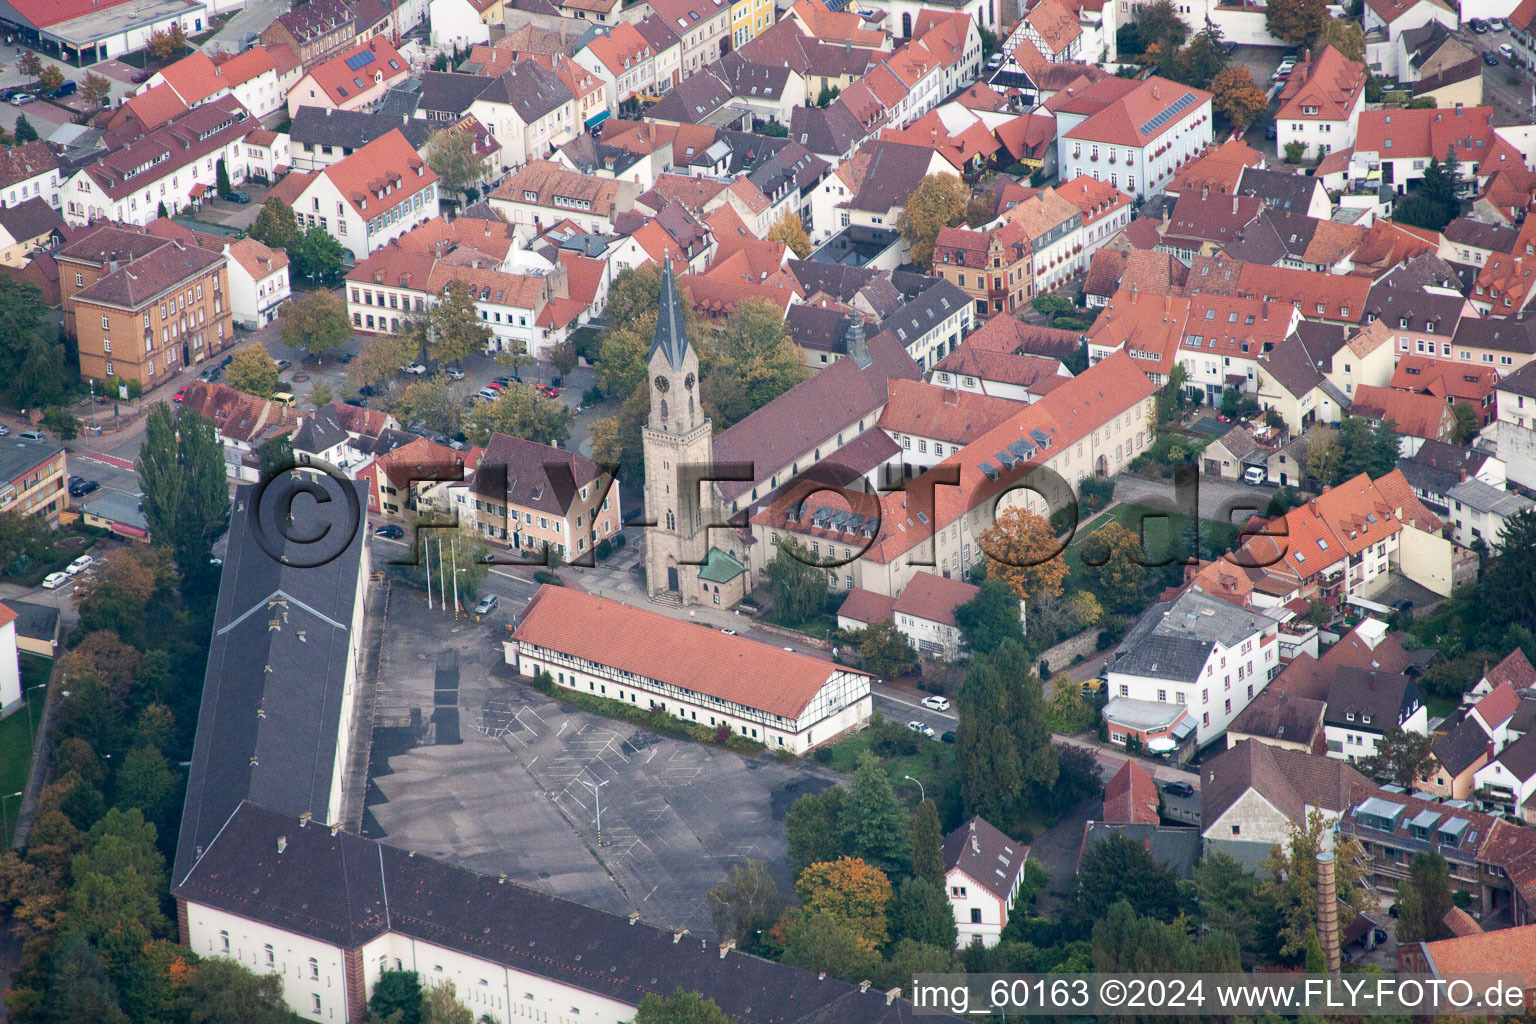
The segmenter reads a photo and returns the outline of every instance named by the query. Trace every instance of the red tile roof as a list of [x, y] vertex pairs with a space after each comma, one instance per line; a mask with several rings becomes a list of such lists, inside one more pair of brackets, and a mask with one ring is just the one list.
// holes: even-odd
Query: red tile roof
[[1059, 0], [1039, 0], [1026, 16], [1025, 20], [1051, 51], [1052, 56], [1060, 55], [1077, 39], [1083, 34], [1077, 15]]
[[1366, 74], [1364, 64], [1348, 59], [1330, 44], [1313, 61], [1297, 64], [1280, 96], [1281, 108], [1276, 117], [1289, 120], [1346, 121], [1365, 92]]
[[1466, 935], [1425, 943], [1424, 950], [1434, 975], [1444, 978], [1460, 975], [1503, 973], [1525, 976], [1536, 959], [1536, 925], [1528, 925]]
[[1486, 678], [1495, 683], [1506, 683], [1517, 689], [1536, 687], [1536, 669], [1518, 646], [1502, 661], [1490, 671], [1485, 667], [1484, 674]]
[[365, 220], [374, 218], [410, 200], [414, 195], [437, 181], [437, 177], [399, 129], [393, 129], [346, 157], [321, 171]]
[[1158, 824], [1161, 820], [1158, 812], [1160, 797], [1153, 776], [1133, 760], [1127, 760], [1105, 785], [1102, 813], [1102, 820], [1107, 823], [1122, 824]]
[[896, 380], [890, 384], [890, 399], [878, 421], [879, 426], [889, 432], [936, 439], [953, 444], [968, 444], [1017, 413], [1018, 403], [1007, 399], [990, 397], [966, 391], [957, 391], [918, 381]]
[[927, 572], [917, 572], [912, 577], [894, 603], [893, 610], [898, 613], [950, 626], [955, 624], [954, 609], [973, 600], [979, 590], [977, 585]]
[[1399, 434], [1437, 440], [1448, 440], [1454, 429], [1454, 414], [1444, 401], [1433, 396], [1368, 385], [1358, 386], [1353, 398], [1353, 413], [1375, 420], [1393, 420]]
[[[341, 105], [370, 89], [378, 87], [380, 83], [386, 87], [409, 76], [409, 65], [385, 36], [375, 36], [359, 46], [354, 47], [311, 69], [308, 75], [319, 86], [334, 105]], [[372, 57], [367, 63], [359, 63], [359, 58]]]
[[[1207, 117], [1211, 93], [1156, 77], [1137, 82], [1128, 90], [1118, 87], [1106, 93], [1104, 88], [1108, 83], [1128, 81], [1123, 79], [1107, 79], [1090, 87], [1079, 99], [1096, 103], [1100, 94], [1120, 93], [1113, 101], [1103, 105], [1083, 122], [1066, 133], [1067, 138], [1132, 147], [1142, 147], [1204, 110]], [[1184, 104], [1176, 115], [1158, 121], [1159, 116], [1180, 103]]]
[[848, 592], [837, 613], [840, 618], [845, 617], [856, 622], [871, 624], [893, 618], [895, 599], [878, 593], [860, 588], [856, 588]]
[[1405, 353], [1400, 359], [1389, 385], [1393, 388], [1471, 402], [1477, 404], [1492, 393], [1500, 378], [1497, 369], [1491, 366], [1479, 366]]
[[1473, 706], [1471, 713], [1480, 719], [1486, 731], [1491, 733], [1510, 719], [1518, 708], [1520, 703], [1520, 698], [1515, 688], [1505, 681], [1499, 681], [1493, 689]]
[[794, 720], [804, 712], [835, 672], [855, 671], [817, 658], [695, 624], [566, 587], [543, 586], [528, 605], [513, 638], [685, 689], [707, 697], [714, 697]]

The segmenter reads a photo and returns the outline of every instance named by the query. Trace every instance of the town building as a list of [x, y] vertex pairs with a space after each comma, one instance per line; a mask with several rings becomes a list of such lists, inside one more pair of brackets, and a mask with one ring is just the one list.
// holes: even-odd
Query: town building
[[[1232, 721], [1280, 670], [1276, 640], [1278, 624], [1274, 619], [1192, 590], [1171, 601], [1153, 605], [1115, 650], [1106, 675], [1111, 700], [1105, 716], [1110, 715], [1116, 700], [1127, 699], [1190, 711], [1188, 728], [1198, 749], [1220, 737]], [[1184, 737], [1169, 736], [1174, 746]]]
[[1427, 707], [1415, 683], [1407, 675], [1370, 668], [1340, 667], [1335, 670], [1328, 694], [1325, 727], [1329, 757], [1358, 761], [1375, 755], [1384, 736], [1395, 731], [1428, 736]]
[[1468, 479], [1457, 484], [1446, 493], [1450, 506], [1446, 517], [1454, 526], [1454, 538], [1459, 545], [1471, 548], [1480, 541], [1490, 552], [1497, 551], [1502, 545], [1503, 534], [1510, 519], [1536, 507], [1536, 503], [1521, 495], [1476, 479]]
[[317, 106], [301, 106], [293, 117], [289, 133], [293, 169], [304, 172], [314, 172], [336, 163], [393, 130], [399, 130], [418, 153], [425, 147], [432, 126], [423, 118], [402, 119], [383, 112], [376, 113]]
[[0, 208], [0, 266], [23, 269], [34, 257], [44, 254], [53, 248], [56, 241], [63, 237], [64, 224], [57, 211], [41, 198], [35, 197], [17, 205]]
[[712, 730], [723, 726], [743, 738], [800, 754], [863, 724], [871, 716], [871, 676], [817, 658], [568, 588], [545, 586], [534, 596], [506, 647], [506, 661], [527, 679], [546, 672], [556, 685], [620, 701]]
[[59, 192], [61, 180], [59, 160], [47, 143], [38, 138], [28, 142], [6, 147], [0, 155], [0, 207], [9, 208], [39, 197], [56, 210], [60, 208]]
[[318, 172], [303, 187], [292, 205], [300, 224], [330, 233], [360, 261], [387, 243], [439, 215], [438, 177], [400, 131], [393, 130]]
[[242, 482], [257, 482], [260, 478], [257, 450], [265, 440], [290, 433], [296, 425], [296, 418], [291, 409], [281, 403], [246, 394], [225, 385], [198, 380], [188, 385], [181, 406], [213, 420], [216, 436], [223, 446], [227, 475]]
[[289, 91], [286, 104], [291, 119], [301, 107], [367, 111], [375, 108], [389, 89], [408, 78], [410, 70], [405, 60], [386, 37], [376, 36], [359, 45], [345, 50], [309, 69]]
[[356, 20], [352, 9], [342, 0], [313, 0], [308, 3], [280, 15], [263, 30], [260, 37], [261, 44], [269, 49], [286, 46], [298, 57], [302, 66], [309, 67], [352, 45], [356, 32]]
[[28, 440], [17, 438], [6, 442], [0, 449], [0, 512], [39, 516], [51, 527], [58, 526], [60, 513], [68, 508], [70, 500], [67, 492], [68, 474], [66, 450], [53, 442]]
[[544, 561], [548, 551], [558, 560], [592, 564], [592, 553], [601, 543], [612, 541], [622, 528], [618, 488], [609, 474], [582, 455], [503, 434], [494, 434], [468, 483], [468, 497], [473, 503], [473, 525], [479, 534], [496, 543], [510, 547], [530, 561]]
[[[1273, 846], [1289, 843], [1291, 826], [1303, 826], [1314, 812], [1321, 815], [1326, 825], [1338, 820], [1350, 807], [1350, 786], [1369, 782], [1357, 770], [1345, 762], [1246, 739], [1204, 762], [1201, 769], [1202, 834], [1208, 842], [1242, 844], [1255, 850], [1255, 862], [1267, 856]], [[1324, 832], [1331, 842], [1331, 830]]]
[[918, 381], [897, 380], [890, 383], [890, 401], [880, 415], [879, 425], [901, 449], [905, 475], [914, 476], [960, 451], [964, 447], [1014, 415], [1018, 410], [1017, 403], [1006, 398], [988, 396], [969, 391], [944, 388]]
[[838, 628], [846, 630], [860, 630], [889, 618], [920, 655], [954, 661], [965, 653], [963, 635], [955, 620], [954, 610], [974, 598], [978, 589], [976, 585], [920, 571], [910, 580], [900, 596], [894, 599], [868, 591], [852, 590], [838, 610]]
[[1307, 57], [1297, 64], [1283, 87], [1280, 97], [1280, 109], [1276, 116], [1276, 157], [1284, 160], [1288, 145], [1300, 144], [1306, 156], [1320, 158], [1328, 153], [1354, 147], [1359, 119], [1365, 107], [1366, 68], [1364, 64], [1350, 60], [1328, 43], [1314, 59], [1309, 50]]
[[945, 837], [943, 847], [946, 887], [958, 930], [957, 945], [962, 948], [970, 946], [994, 947], [999, 941], [1023, 878], [1030, 847], [1011, 839], [979, 816], [975, 816]]
[[1058, 133], [1057, 150], [1060, 179], [1069, 181], [1082, 175], [1107, 182], [1134, 197], [1145, 198], [1158, 194], [1172, 179], [1176, 170], [1211, 144], [1211, 94], [1156, 77], [1140, 81], [1108, 77], [1072, 95], [1058, 94], [1049, 104], [1056, 116]]
[[[100, 382], [110, 377], [136, 381], [146, 392], [175, 376], [182, 368], [202, 362], [234, 345], [234, 337], [227, 261], [223, 253], [156, 238], [152, 249], [137, 240], [144, 238], [117, 228], [104, 228], [58, 251], [67, 319], [74, 324], [82, 375]], [[121, 246], [125, 234], [136, 241]]]

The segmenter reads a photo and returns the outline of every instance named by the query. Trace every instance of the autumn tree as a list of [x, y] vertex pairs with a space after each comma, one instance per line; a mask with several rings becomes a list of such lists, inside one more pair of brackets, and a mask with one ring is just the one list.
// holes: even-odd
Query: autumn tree
[[825, 912], [852, 928], [858, 936], [872, 948], [882, 947], [890, 936], [886, 912], [892, 896], [892, 887], [886, 873], [858, 858], [845, 857], [835, 861], [811, 864], [796, 879], [795, 888], [806, 909], [812, 912]]
[[65, 76], [59, 68], [53, 65], [45, 66], [38, 77], [38, 86], [41, 92], [50, 93], [58, 89], [64, 84]]
[[1018, 597], [1032, 602], [1059, 596], [1069, 568], [1062, 556], [1064, 548], [1057, 540], [1047, 520], [1021, 507], [1013, 507], [1000, 513], [992, 525], [983, 532], [978, 540], [979, 546], [988, 559], [988, 578], [995, 578], [1007, 583]]
[[906, 202], [897, 220], [897, 226], [902, 238], [909, 244], [911, 260], [927, 269], [931, 263], [935, 240], [941, 228], [959, 225], [964, 218], [970, 193], [963, 180], [954, 174], [941, 173], [926, 175]]
[[278, 196], [268, 196], [254, 222], [247, 232], [250, 237], [274, 249], [288, 249], [299, 241], [301, 233], [291, 206]]
[[859, 633], [859, 650], [865, 670], [887, 680], [907, 674], [917, 668], [917, 653], [906, 636], [899, 629], [892, 618], [888, 618], [872, 623]]
[[812, 251], [812, 246], [799, 216], [791, 211], [786, 211], [781, 217], [769, 230], [766, 240], [783, 242], [798, 259], [807, 259]]
[[545, 397], [531, 386], [514, 384], [502, 390], [494, 401], [480, 402], [473, 408], [463, 429], [470, 443], [482, 446], [488, 443], [493, 433], [500, 433], [558, 447], [569, 439], [572, 419], [571, 411], [559, 400]]
[[391, 410], [400, 422], [414, 426], [418, 425], [436, 434], [452, 434], [457, 432], [463, 424], [464, 411], [462, 397], [454, 392], [450, 378], [444, 372], [413, 379], [391, 403]]
[[1365, 44], [1363, 27], [1359, 18], [1345, 18], [1331, 18], [1325, 21], [1322, 29], [1312, 44], [1312, 50], [1320, 55], [1325, 47], [1331, 45], [1350, 61], [1365, 62]]
[[1241, 65], [1236, 65], [1219, 72], [1211, 82], [1214, 109], [1226, 116], [1239, 134], [1267, 108], [1265, 93], [1256, 87], [1247, 68]]
[[429, 168], [438, 175], [442, 186], [450, 191], [462, 194], [467, 202], [471, 198], [470, 194], [487, 175], [488, 157], [477, 151], [477, 139], [473, 132], [454, 129], [437, 129], [429, 135], [424, 151]]
[[348, 366], [348, 382], [355, 388], [376, 386], [392, 380], [402, 367], [412, 359], [415, 352], [414, 343], [408, 336], [397, 334], [374, 335], [364, 343], [358, 355]]
[[93, 107], [99, 108], [107, 103], [111, 93], [111, 83], [107, 78], [89, 71], [81, 82], [79, 91], [82, 98]]
[[236, 351], [226, 371], [226, 382], [236, 390], [268, 400], [277, 389], [280, 373], [275, 361], [260, 344], [252, 344]]
[[1289, 45], [1300, 45], [1315, 39], [1323, 29], [1329, 18], [1326, 0], [1276, 0], [1265, 7], [1265, 25], [1270, 34], [1279, 38]]
[[165, 61], [186, 46], [186, 38], [184, 32], [179, 24], [173, 24], [168, 29], [158, 30], [153, 33], [148, 40], [146, 48], [150, 56], [159, 61]]
[[292, 348], [301, 348], [323, 359], [325, 353], [343, 344], [351, 337], [352, 327], [344, 305], [334, 292], [322, 289], [307, 294], [296, 300], [291, 300], [282, 307], [281, 337], [284, 344]]
[[706, 899], [717, 933], [723, 938], [735, 938], [742, 949], [755, 946], [758, 933], [769, 928], [780, 916], [784, 907], [784, 900], [765, 862], [758, 858], [732, 867], [726, 880], [707, 891]]
[[37, 53], [29, 50], [22, 53], [18, 58], [16, 64], [17, 70], [24, 74], [28, 79], [37, 80], [43, 69], [43, 64]]

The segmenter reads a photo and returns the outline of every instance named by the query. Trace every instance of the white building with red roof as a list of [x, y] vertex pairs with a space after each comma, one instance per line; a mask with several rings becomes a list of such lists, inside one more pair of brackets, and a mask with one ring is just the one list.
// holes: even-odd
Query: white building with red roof
[[800, 754], [866, 723], [872, 712], [871, 676], [821, 659], [570, 588], [544, 586], [524, 610], [520, 625], [505, 645], [505, 661], [526, 679], [544, 673], [559, 687], [622, 702], [710, 730], [724, 729], [745, 739]]
[[389, 89], [410, 76], [409, 64], [389, 40], [381, 36], [377, 36], [309, 69], [288, 92], [287, 105], [290, 118], [303, 106], [345, 110], [371, 110]]
[[1495, 130], [1492, 106], [1449, 109], [1369, 110], [1361, 114], [1348, 176], [1353, 183], [1365, 180], [1372, 172], [1380, 170], [1380, 179], [1401, 196], [1421, 177], [1430, 157], [1443, 161], [1448, 151], [1454, 149], [1463, 183], [1472, 186], [1500, 170], [1525, 168], [1522, 153]]
[[1137, 198], [1155, 195], [1172, 180], [1178, 169], [1204, 151], [1212, 141], [1211, 93], [1154, 76], [1141, 82], [1109, 77], [1073, 94], [1059, 93], [1046, 105], [1056, 116], [1059, 178], [1068, 181], [1082, 175], [1106, 182]]
[[[1400, 78], [1406, 70], [1398, 64], [1403, 48], [1397, 42], [1403, 34], [1436, 21], [1451, 31], [1457, 31], [1463, 16], [1469, 19], [1473, 16], [1464, 9], [1459, 17], [1453, 5], [1442, 0], [1367, 0], [1363, 12], [1363, 25], [1366, 36], [1366, 62], [1373, 71], [1389, 78]], [[1493, 17], [1493, 13], [1484, 13], [1482, 17]], [[1502, 3], [1510, 0], [1494, 0]]]
[[317, 227], [331, 234], [360, 261], [393, 239], [438, 216], [439, 202], [437, 176], [399, 130], [395, 128], [342, 160], [314, 174], [291, 205], [302, 227]]
[[617, 110], [621, 103], [640, 93], [649, 93], [656, 85], [655, 55], [650, 44], [630, 22], [621, 21], [610, 28], [599, 27], [595, 36], [573, 55], [573, 61], [603, 81], [608, 109]]
[[1366, 68], [1364, 64], [1350, 60], [1330, 44], [1314, 58], [1305, 59], [1295, 67], [1280, 96], [1280, 109], [1276, 117], [1277, 138], [1276, 155], [1283, 159], [1288, 144], [1299, 143], [1303, 145], [1308, 156], [1349, 148], [1355, 144], [1358, 122], [1365, 105]]
[[963, 635], [955, 621], [954, 610], [974, 598], [979, 588], [975, 585], [929, 572], [918, 572], [907, 584], [900, 596], [893, 599], [867, 591], [851, 591], [838, 613], [839, 629], [859, 630], [889, 618], [920, 654], [952, 661], [964, 653]]
[[276, 55], [259, 45], [236, 55], [219, 52], [213, 54], [197, 51], [157, 72], [135, 91], [140, 95], [162, 84], [168, 85], [187, 107], [194, 107], [231, 94], [258, 118], [284, 108], [288, 91], [299, 78], [299, 66], [293, 61], [279, 61]]

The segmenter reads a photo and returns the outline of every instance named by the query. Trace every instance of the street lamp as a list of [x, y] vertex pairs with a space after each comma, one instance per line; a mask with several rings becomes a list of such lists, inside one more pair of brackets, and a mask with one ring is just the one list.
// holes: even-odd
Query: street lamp
[[596, 811], [595, 818], [597, 834], [597, 846], [602, 847], [601, 818], [600, 790], [602, 786], [607, 785], [610, 780], [606, 780], [596, 783], [589, 782], [584, 779], [576, 780], [593, 791]]
[[919, 786], [920, 792], [920, 800], [926, 800], [925, 790], [921, 781], [910, 775], [903, 775], [904, 780], [912, 781]]
[[3, 828], [3, 832], [0, 832], [0, 837], [8, 847], [11, 837], [11, 830], [9, 824], [8, 815], [5, 810], [6, 801], [13, 798], [18, 798], [22, 796], [22, 792], [17, 792], [0, 797], [0, 828]]
[[[29, 736], [29, 748], [35, 747], [35, 729], [34, 720], [35, 716], [32, 703], [29, 698], [26, 700], [28, 712]], [[26, 688], [24, 696], [29, 695], [33, 690], [42, 689], [46, 689], [49, 684], [46, 682]]]

